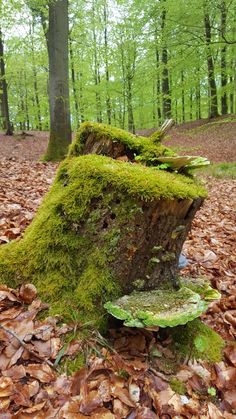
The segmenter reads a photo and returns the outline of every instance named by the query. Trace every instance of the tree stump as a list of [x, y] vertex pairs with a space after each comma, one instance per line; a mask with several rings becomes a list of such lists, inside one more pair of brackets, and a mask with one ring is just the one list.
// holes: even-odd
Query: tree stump
[[[75, 309], [82, 320], [93, 319], [100, 327], [104, 319], [104, 304], [108, 301], [134, 291], [146, 291], [161, 288], [177, 288], [178, 262], [183, 243], [190, 228], [192, 219], [204, 200], [207, 192], [196, 181], [178, 173], [170, 173], [140, 164], [114, 160], [126, 154], [131, 161], [137, 156], [157, 158], [161, 156], [174, 154], [161, 144], [153, 143], [151, 139], [144, 139], [125, 132], [98, 124], [87, 124], [82, 125], [76, 140], [72, 145], [68, 156], [59, 167], [53, 186], [45, 198], [36, 216], [21, 240], [0, 247], [0, 274], [3, 281], [11, 286], [24, 282], [33, 282], [47, 302], [51, 302], [51, 311], [69, 316]], [[106, 154], [105, 156], [90, 153]]]

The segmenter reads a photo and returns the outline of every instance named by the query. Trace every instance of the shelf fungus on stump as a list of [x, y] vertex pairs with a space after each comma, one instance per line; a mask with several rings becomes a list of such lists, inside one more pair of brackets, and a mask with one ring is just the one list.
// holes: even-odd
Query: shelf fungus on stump
[[[32, 223], [26, 230], [23, 238], [0, 247], [0, 274], [2, 281], [11, 286], [24, 282], [31, 282], [36, 285], [40, 293], [51, 305], [51, 312], [70, 316], [76, 310], [80, 320], [93, 320], [99, 328], [104, 324], [105, 313], [104, 304], [135, 290], [144, 292], [169, 287], [177, 295], [181, 295], [182, 291], [177, 291], [178, 262], [181, 250], [195, 214], [202, 204], [206, 195], [205, 189], [197, 180], [175, 172], [162, 170], [135, 162], [138, 157], [148, 165], [160, 156], [174, 156], [173, 152], [155, 139], [139, 137], [118, 129], [100, 124], [85, 123], [81, 127], [66, 159], [61, 163], [51, 189], [44, 199]], [[194, 303], [195, 310], [201, 312], [203, 303], [201, 299]], [[189, 291], [185, 291], [190, 299], [199, 298]]]
[[124, 326], [135, 327], [172, 327], [180, 325], [184, 325], [200, 316], [207, 309], [209, 304], [212, 300], [220, 298], [220, 294], [215, 290], [212, 289], [206, 280], [204, 286], [201, 281], [190, 281], [192, 289], [188, 288], [188, 280], [186, 280], [186, 286], [181, 286], [179, 290], [171, 289], [159, 289], [141, 292], [133, 292], [118, 299], [113, 302], [107, 302], [104, 307], [110, 314], [118, 319], [124, 320]]

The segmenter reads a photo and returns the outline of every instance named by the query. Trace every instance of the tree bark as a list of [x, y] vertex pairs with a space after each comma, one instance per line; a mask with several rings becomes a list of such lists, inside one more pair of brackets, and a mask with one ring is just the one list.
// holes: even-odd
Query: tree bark
[[28, 98], [28, 93], [27, 80], [26, 73], [24, 70], [24, 74], [25, 90], [25, 104], [26, 120], [26, 125], [28, 132], [30, 129], [30, 124], [29, 115]]
[[160, 74], [160, 57], [158, 45], [158, 31], [157, 24], [155, 21], [155, 49], [156, 69], [156, 91], [157, 115], [157, 119], [158, 125], [161, 121], [162, 116], [161, 113], [161, 93]]
[[57, 0], [49, 3], [49, 18], [48, 41], [49, 63], [49, 94], [50, 116], [50, 137], [48, 147], [45, 158], [47, 160], [60, 160], [64, 158], [71, 140], [71, 127], [69, 101], [69, 86], [68, 63], [68, 0]]
[[[39, 95], [38, 82], [37, 77], [37, 73], [35, 60], [34, 45], [34, 40], [30, 29], [31, 42], [30, 46], [31, 50], [32, 63], [33, 77], [33, 81], [34, 91], [35, 101], [37, 112], [37, 121], [38, 119], [37, 127], [41, 132], [42, 130], [42, 121], [40, 104]], [[34, 25], [33, 28], [31, 29], [34, 29]]]
[[1, 104], [3, 123], [3, 129], [6, 130], [5, 134], [8, 135], [13, 135], [13, 131], [12, 126], [10, 119], [9, 113], [8, 94], [8, 88], [6, 78], [5, 70], [4, 51], [1, 27], [0, 30], [0, 68], [1, 84], [2, 92], [1, 96], [1, 100], [2, 106]]
[[204, 19], [205, 35], [206, 47], [207, 61], [208, 75], [209, 93], [210, 97], [209, 108], [209, 117], [212, 118], [219, 116], [218, 111], [217, 88], [216, 85], [214, 67], [214, 63], [212, 54], [211, 49], [211, 29], [210, 18], [208, 13], [206, 9], [204, 11]]
[[107, 3], [105, 0], [104, 7], [104, 45], [105, 63], [106, 83], [106, 101], [107, 121], [110, 126], [111, 124], [111, 100], [109, 90], [109, 74], [108, 55], [108, 9]]
[[185, 122], [185, 100], [184, 83], [184, 72], [185, 71], [181, 70], [181, 96], [182, 112], [182, 122]]
[[[221, 90], [222, 88], [221, 97], [221, 111], [222, 115], [224, 115], [228, 113], [227, 97], [226, 91], [227, 81], [227, 67], [226, 58], [227, 46], [224, 42], [222, 49], [221, 47]], [[227, 13], [226, 10], [226, 5], [224, 0], [222, 0], [221, 3], [221, 36], [223, 37], [225, 36], [226, 24]]]
[[94, 70], [93, 68], [94, 74], [95, 93], [96, 101], [96, 106], [97, 122], [103, 123], [102, 122], [101, 99], [100, 94], [98, 90], [100, 83], [100, 72], [98, 56], [98, 47], [96, 30], [95, 11], [95, 1], [93, 0], [92, 3], [92, 15], [93, 19], [92, 26], [93, 42], [93, 46], [94, 52], [93, 50], [94, 60]]
[[166, 26], [166, 8], [165, 4], [166, 0], [162, 0], [163, 9], [162, 7], [161, 21], [162, 39], [162, 56], [161, 58], [163, 71], [162, 69], [162, 113], [163, 119], [167, 119], [171, 118], [171, 100], [170, 91], [169, 80], [168, 59], [168, 52], [166, 42], [165, 28]]
[[70, 36], [69, 37], [69, 48], [70, 58], [71, 76], [72, 86], [74, 99], [74, 103], [76, 120], [76, 125], [78, 129], [78, 127], [80, 122], [79, 119], [79, 111], [78, 94], [76, 84], [75, 70], [74, 61], [74, 55], [73, 51], [72, 40]]

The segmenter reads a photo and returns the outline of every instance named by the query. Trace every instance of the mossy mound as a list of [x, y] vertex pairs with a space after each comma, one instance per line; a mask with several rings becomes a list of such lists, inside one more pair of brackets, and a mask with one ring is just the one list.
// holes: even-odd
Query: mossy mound
[[[157, 236], [154, 240], [150, 233], [144, 244], [142, 226], [137, 227], [137, 219], [147, 229], [145, 222], [146, 212], [152, 221], [152, 229], [161, 223], [151, 215], [148, 202], [153, 204], [153, 212], [161, 202], [168, 206], [163, 209], [164, 217], [168, 216], [168, 209], [174, 201], [183, 206], [182, 201], [190, 206], [195, 197], [204, 197], [206, 193], [204, 188], [185, 176], [162, 172], [139, 165], [116, 161], [107, 157], [95, 155], [88, 155], [80, 157], [68, 158], [61, 164], [50, 192], [46, 195], [37, 215], [21, 240], [0, 247], [0, 280], [13, 287], [25, 281], [34, 283], [47, 302], [52, 303], [51, 312], [69, 315], [71, 310], [79, 310], [80, 319], [96, 319], [101, 323], [104, 312], [103, 303], [124, 294], [122, 280], [125, 276], [127, 284], [132, 267], [137, 265], [136, 259], [131, 265], [135, 251], [138, 261], [142, 256], [144, 245], [147, 245], [147, 254], [143, 263], [144, 269], [153, 255], [152, 247], [159, 244]], [[181, 224], [184, 220], [178, 218], [175, 220], [171, 214], [171, 228], [174, 221]], [[166, 267], [170, 262], [166, 261]]]
[[209, 361], [211, 363], [219, 362], [222, 358], [223, 349], [225, 345], [224, 339], [213, 330], [199, 319], [196, 319], [183, 326], [179, 326], [175, 328], [169, 330], [170, 335], [173, 337], [174, 343], [178, 354], [183, 358], [195, 359], [199, 360], [200, 359]]
[[[87, 153], [85, 146], [86, 141], [92, 138], [93, 144], [96, 140], [100, 145], [99, 151], [95, 150], [100, 154], [107, 154], [107, 148], [102, 146], [109, 141], [117, 144], [123, 145], [122, 152], [121, 154], [126, 154], [133, 159], [138, 156], [144, 161], [149, 161], [160, 156], [175, 156], [176, 154], [169, 148], [159, 143], [155, 142], [150, 138], [135, 135], [121, 129], [103, 124], [88, 122], [84, 122], [81, 126], [77, 133], [75, 140], [70, 147], [69, 156], [77, 156], [84, 153]], [[92, 148], [88, 152], [94, 152]]]
[[154, 327], [158, 326], [163, 327], [173, 327], [179, 325], [183, 325], [192, 320], [200, 316], [208, 307], [208, 303], [198, 294], [185, 287], [182, 287], [177, 291], [173, 289], [166, 290], [164, 289], [154, 290], [146, 292], [135, 292], [124, 296], [112, 302], [108, 302], [104, 305], [108, 312], [118, 319], [124, 320], [124, 326], [135, 327]]

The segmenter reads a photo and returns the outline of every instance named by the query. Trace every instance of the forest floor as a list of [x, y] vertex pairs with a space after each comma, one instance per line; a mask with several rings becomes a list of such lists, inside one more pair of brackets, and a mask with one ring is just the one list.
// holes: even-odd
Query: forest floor
[[[96, 353], [90, 356], [86, 367], [69, 377], [54, 368], [62, 357], [72, 357], [81, 349], [80, 342], [71, 341], [68, 347], [63, 346], [64, 335], [71, 326], [57, 326], [56, 319], [36, 320], [36, 314], [45, 307], [38, 300], [34, 289], [30, 287], [16, 291], [0, 287], [0, 419], [17, 418], [42, 418], [81, 419], [89, 416], [95, 419], [127, 418], [132, 419], [204, 418], [215, 419], [224, 418], [229, 419], [236, 418], [236, 291], [236, 257], [235, 253], [236, 225], [236, 179], [215, 178], [207, 175], [204, 179], [209, 191], [209, 196], [194, 220], [192, 229], [184, 246], [184, 252], [190, 264], [181, 273], [194, 276], [206, 275], [222, 295], [221, 300], [212, 304], [203, 319], [227, 341], [224, 360], [211, 366], [206, 362], [188, 362], [179, 366], [177, 372], [169, 370], [160, 360], [166, 360], [167, 365], [174, 357], [166, 342], [160, 342], [157, 332], [124, 328], [110, 332], [109, 344], [99, 335], [92, 332], [82, 348], [89, 354], [97, 346]], [[0, 169], [0, 245], [22, 235], [26, 227], [31, 221], [44, 195], [52, 183], [57, 164], [38, 162], [46, 148], [49, 134], [33, 132], [31, 136], [17, 135], [11, 138], [0, 135], [1, 150]], [[227, 121], [223, 118], [212, 121], [199, 121], [174, 128], [169, 139], [164, 143], [176, 147], [176, 152], [207, 156], [214, 163], [236, 161], [236, 119], [231, 117]], [[178, 378], [178, 392], [173, 383], [173, 375]], [[14, 333], [9, 335], [9, 329]]]

